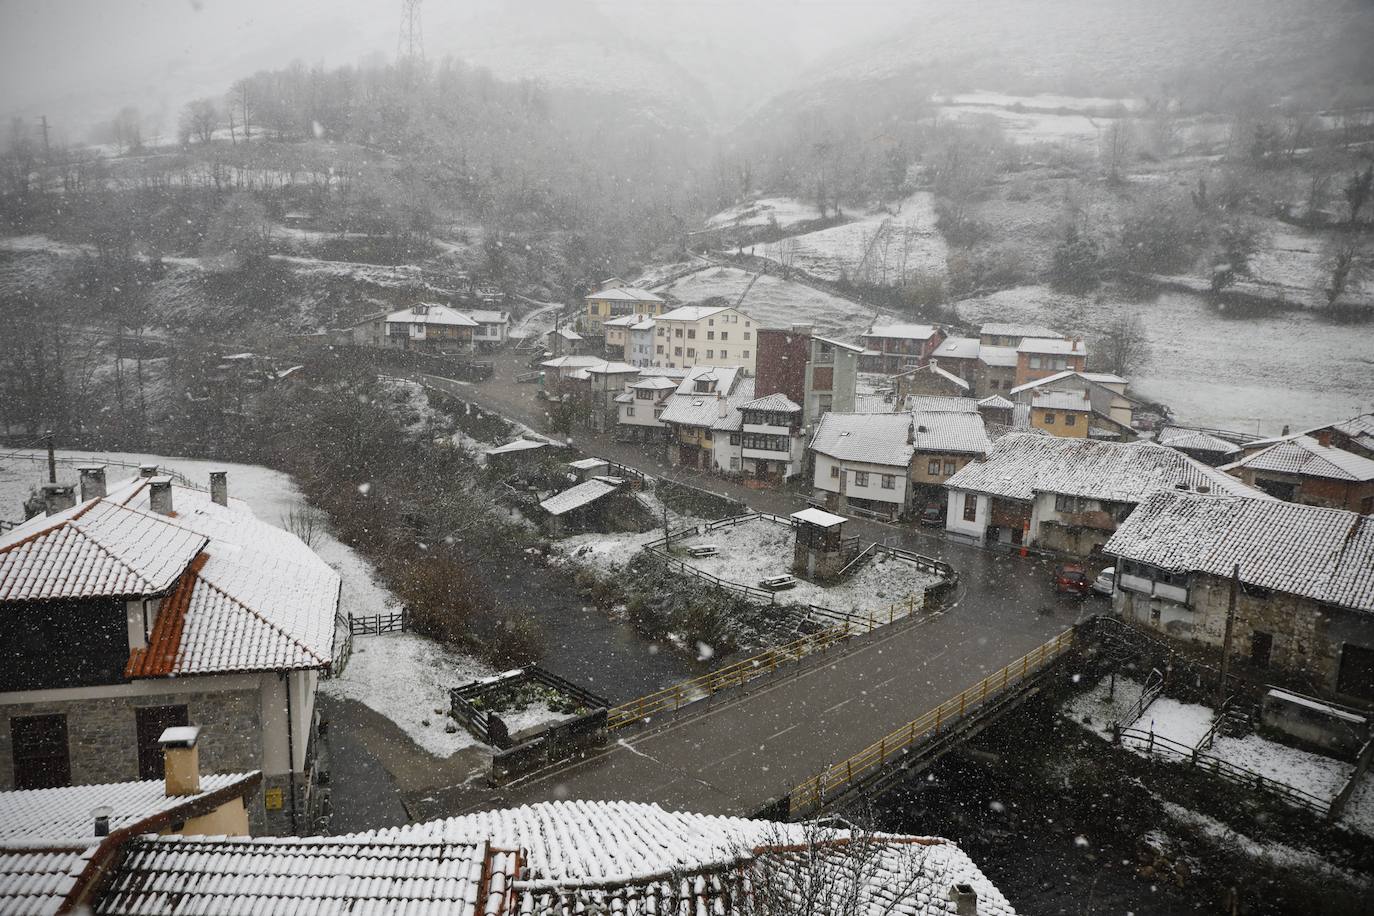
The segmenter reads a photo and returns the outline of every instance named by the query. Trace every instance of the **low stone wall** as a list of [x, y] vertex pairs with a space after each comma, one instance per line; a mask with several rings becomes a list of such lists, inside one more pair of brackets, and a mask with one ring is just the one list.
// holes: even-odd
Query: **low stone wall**
[[605, 745], [607, 738], [607, 709], [602, 707], [578, 717], [555, 724], [542, 734], [528, 741], [497, 753], [493, 757], [489, 782], [494, 786], [501, 786], [518, 777], [583, 754]]
[[451, 715], [454, 720], [465, 727], [480, 741], [498, 748], [511, 749], [513, 743], [508, 727], [498, 713], [481, 708], [483, 704], [474, 702], [525, 683], [538, 683], [550, 688], [588, 708], [604, 712], [609, 705], [607, 700], [536, 665], [519, 668], [450, 690]]

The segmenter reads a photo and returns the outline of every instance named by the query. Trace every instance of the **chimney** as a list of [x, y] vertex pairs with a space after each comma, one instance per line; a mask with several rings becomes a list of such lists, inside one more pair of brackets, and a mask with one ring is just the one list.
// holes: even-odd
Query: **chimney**
[[78, 467], [80, 478], [80, 498], [82, 502], [95, 498], [103, 497], [107, 494], [106, 479], [106, 465], [85, 465]]
[[718, 396], [718, 416], [722, 419], [726, 418], [728, 414], [728, 410], [727, 399], [723, 396]]
[[42, 491], [45, 513], [50, 516], [69, 508], [75, 505], [75, 492], [73, 486], [65, 484], [47, 483], [42, 486]]
[[228, 506], [227, 480], [227, 471], [221, 470], [216, 470], [209, 473], [210, 489], [211, 498], [213, 502], [222, 506]]
[[1288, 436], [1290, 433], [1290, 428], [1289, 424], [1284, 424], [1282, 428], [1281, 436]]
[[173, 511], [172, 479], [167, 476], [160, 476], [149, 479], [149, 500], [150, 508], [156, 513], [171, 516]]
[[915, 445], [915, 424], [914, 421], [908, 425], [907, 434], [907, 445]]
[[954, 902], [956, 916], [977, 916], [978, 911], [976, 890], [969, 883], [955, 883], [948, 889], [948, 899]]
[[165, 778], [165, 791], [167, 798], [200, 794], [200, 789], [198, 753], [198, 739], [202, 729], [198, 726], [178, 726], [165, 729], [158, 740], [164, 750]]
[[158, 470], [158, 464], [141, 464], [139, 467], [139, 478], [151, 478], [157, 476]]
[[93, 820], [93, 836], [100, 837], [108, 836], [110, 831], [110, 819], [113, 813], [113, 809], [111, 806], [103, 805], [92, 809], [91, 813]]

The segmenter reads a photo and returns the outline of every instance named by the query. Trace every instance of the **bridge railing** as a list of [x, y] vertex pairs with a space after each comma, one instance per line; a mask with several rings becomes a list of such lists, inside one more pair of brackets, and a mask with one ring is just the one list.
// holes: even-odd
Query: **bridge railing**
[[943, 728], [960, 720], [971, 710], [983, 705], [985, 701], [1023, 682], [1072, 647], [1074, 632], [1071, 628], [916, 719], [890, 733], [848, 759], [832, 764], [824, 771], [796, 787], [790, 792], [789, 807], [793, 814], [812, 811], [821, 807], [828, 798], [833, 798], [881, 770], [891, 759], [904, 755], [908, 749], [929, 735], [938, 735]]

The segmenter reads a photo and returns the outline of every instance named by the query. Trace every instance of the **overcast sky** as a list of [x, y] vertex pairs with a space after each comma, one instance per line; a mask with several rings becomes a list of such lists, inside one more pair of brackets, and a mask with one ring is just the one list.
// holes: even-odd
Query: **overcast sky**
[[[261, 68], [284, 66], [293, 60], [334, 65], [358, 61], [368, 54], [395, 55], [402, 0], [0, 0], [0, 112], [31, 117], [41, 113], [74, 126], [107, 116], [123, 104], [136, 104], [148, 114], [168, 113], [193, 96], [222, 93], [232, 79]], [[423, 0], [425, 48], [432, 60], [446, 53], [479, 54], [483, 44], [514, 40], [513, 34], [539, 33], [540, 21], [570, 16], [580, 3], [588, 3], [607, 17], [594, 26], [611, 25], [647, 49], [693, 47], [709, 43], [794, 63], [814, 61], [907, 14], [913, 0]]]

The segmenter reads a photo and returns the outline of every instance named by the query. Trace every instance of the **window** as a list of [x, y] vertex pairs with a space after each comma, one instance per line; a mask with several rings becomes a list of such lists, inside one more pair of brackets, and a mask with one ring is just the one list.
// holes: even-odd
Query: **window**
[[632, 405], [627, 405], [626, 410], [626, 416], [633, 417], [635, 414], [635, 407]]
[[956, 462], [952, 460], [946, 460], [944, 463], [944, 475], [949, 476], [954, 474], [957, 469]]
[[856, 471], [854, 473], [854, 485], [860, 487], [867, 487], [869, 484], [869, 473], [865, 471]]
[[881, 477], [881, 484], [883, 489], [895, 489], [895, 475], [887, 474], [883, 474]]
[[667, 329], [664, 327], [660, 327], [656, 329], [657, 336], [667, 336]]
[[679, 327], [674, 329], [674, 337], [679, 339], [683, 337], [683, 329]]
[[941, 465], [939, 459], [930, 459], [928, 463], [928, 475], [933, 476], [938, 476], [940, 473]]
[[977, 511], [977, 497], [971, 493], [965, 493], [963, 505], [963, 520], [967, 522], [972, 522], [976, 521]]
[[743, 334], [743, 339], [747, 341], [751, 339], [751, 332], [745, 331]]
[[720, 341], [728, 341], [728, 331], [722, 331], [720, 337]]
[[710, 326], [714, 326], [714, 319], [712, 318], [708, 318], [708, 325]]
[[1259, 668], [1268, 668], [1273, 648], [1273, 634], [1261, 631], [1253, 631], [1251, 637], [1251, 646], [1250, 659], [1252, 664]]
[[714, 358], [714, 350], [708, 349], [706, 352], [706, 359], [710, 359]]
[[743, 350], [741, 353], [741, 357], [745, 359], [749, 358], [750, 352], [749, 350]]
[[51, 788], [69, 785], [71, 780], [66, 716], [61, 714], [17, 716], [10, 720], [11, 740], [15, 789]]
[[687, 329], [687, 339], [695, 339], [696, 336], [695, 329]]
[[1054, 425], [1056, 422], [1056, 415], [1051, 412], [1046, 412], [1044, 415], [1044, 423], [1047, 425]]
[[643, 400], [649, 400], [653, 399], [654, 392], [646, 389], [638, 389], [635, 393], [636, 399]]
[[695, 357], [696, 353], [695, 348], [688, 347], [686, 353], [687, 357]]
[[163, 751], [159, 742], [162, 732], [169, 727], [185, 726], [189, 724], [188, 707], [184, 705], [167, 705], [136, 708], [135, 715], [139, 778], [143, 780], [164, 778], [165, 773]]
[[1037, 356], [1031, 356], [1029, 359], [1029, 367], [1032, 369], [1037, 369], [1041, 368], [1041, 357]]
[[707, 331], [707, 340], [715, 340], [715, 331]]
[[740, 445], [740, 433], [731, 433], [729, 439], [729, 445]]
[[841, 471], [840, 467], [836, 465], [832, 465], [830, 469], [830, 478], [839, 478]]
[[1065, 420], [1064, 425], [1067, 427], [1076, 426], [1076, 416], [1072, 413], [1066, 413], [1064, 420]]
[[728, 359], [728, 350], [723, 348], [720, 351], [720, 355], [721, 359]]
[[740, 461], [738, 457], [733, 457], [733, 455], [730, 459], [730, 470], [739, 470], [740, 465]]
[[683, 351], [682, 347], [674, 347], [674, 356], [682, 356]]

